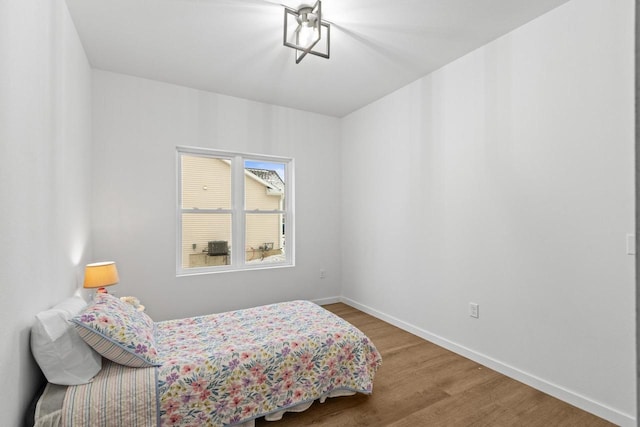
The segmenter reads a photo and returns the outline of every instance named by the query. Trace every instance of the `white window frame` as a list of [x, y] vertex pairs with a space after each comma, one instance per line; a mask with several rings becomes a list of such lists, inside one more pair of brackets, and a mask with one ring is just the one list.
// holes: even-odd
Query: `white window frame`
[[[176, 276], [184, 276], [239, 271], [279, 268], [295, 266], [295, 261], [294, 168], [294, 158], [228, 151], [186, 146], [176, 146]], [[232, 218], [231, 237], [231, 262], [227, 265], [186, 268], [182, 267], [182, 217], [183, 213], [230, 213]], [[231, 167], [231, 209], [190, 209], [181, 207], [182, 197], [182, 165], [181, 158], [182, 154], [209, 157], [213, 157], [230, 161]], [[284, 211], [245, 210], [245, 173], [244, 164], [245, 160], [285, 163], [285, 204]], [[245, 260], [246, 224], [246, 214], [272, 214], [276, 213], [283, 214], [286, 228], [286, 239], [285, 260], [281, 262], [272, 262], [261, 264], [247, 264]]]

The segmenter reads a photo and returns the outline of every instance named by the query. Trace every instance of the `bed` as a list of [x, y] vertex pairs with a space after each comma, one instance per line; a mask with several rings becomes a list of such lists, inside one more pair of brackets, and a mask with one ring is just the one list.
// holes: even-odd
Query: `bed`
[[[285, 411], [304, 411], [316, 400], [358, 393], [371, 394], [375, 373], [381, 363], [381, 356], [369, 338], [348, 322], [309, 301], [293, 301], [210, 315], [154, 323], [146, 314], [109, 295], [98, 295], [92, 303], [71, 318], [75, 331], [91, 350], [102, 356], [101, 368], [89, 380], [65, 387], [62, 408], [36, 412], [42, 427], [59, 424], [63, 426], [110, 426], [127, 425], [150, 426], [252, 426], [256, 418], [279, 419]], [[54, 385], [44, 390], [43, 397], [54, 394], [59, 402], [62, 391]], [[52, 406], [42, 402], [40, 408]]]

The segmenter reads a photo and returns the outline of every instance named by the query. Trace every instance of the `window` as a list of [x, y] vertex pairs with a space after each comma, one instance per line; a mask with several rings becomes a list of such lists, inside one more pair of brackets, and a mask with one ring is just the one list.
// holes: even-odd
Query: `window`
[[294, 265], [293, 174], [293, 159], [186, 147], [177, 147], [177, 274], [182, 275], [272, 267]]

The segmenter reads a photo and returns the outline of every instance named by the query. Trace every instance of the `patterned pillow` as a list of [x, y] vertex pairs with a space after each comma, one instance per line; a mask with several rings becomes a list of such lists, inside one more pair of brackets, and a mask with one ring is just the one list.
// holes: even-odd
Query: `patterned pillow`
[[88, 344], [104, 357], [119, 364], [134, 367], [146, 367], [159, 365], [155, 343], [155, 325], [149, 316], [142, 312], [137, 311], [134, 307], [109, 294], [96, 294], [93, 302], [82, 312], [72, 319], [79, 334], [84, 340]]

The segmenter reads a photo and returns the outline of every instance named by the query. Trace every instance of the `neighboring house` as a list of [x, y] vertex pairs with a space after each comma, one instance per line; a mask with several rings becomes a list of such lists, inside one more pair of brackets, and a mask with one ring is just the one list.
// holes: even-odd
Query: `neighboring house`
[[[285, 240], [284, 218], [282, 214], [247, 214], [246, 225], [246, 260], [255, 260], [283, 253]], [[245, 205], [247, 210], [284, 211], [284, 183], [276, 171], [263, 169], [245, 168]]]
[[[182, 173], [182, 198], [184, 207], [203, 209], [231, 209], [231, 165], [226, 159], [195, 156], [183, 156]], [[222, 254], [209, 255], [209, 242], [226, 242], [231, 253], [231, 243], [232, 219], [230, 213], [219, 213], [213, 212], [204, 214], [184, 214], [183, 219], [183, 228], [182, 267], [186, 268], [210, 265], [222, 265], [230, 263], [230, 257]], [[283, 253], [284, 245], [284, 231], [282, 214], [277, 213], [269, 214], [257, 213], [246, 213], [246, 235], [245, 260], [261, 259]], [[284, 183], [275, 171], [246, 168], [245, 173], [245, 209], [249, 211], [282, 211], [284, 200]]]

